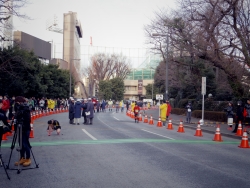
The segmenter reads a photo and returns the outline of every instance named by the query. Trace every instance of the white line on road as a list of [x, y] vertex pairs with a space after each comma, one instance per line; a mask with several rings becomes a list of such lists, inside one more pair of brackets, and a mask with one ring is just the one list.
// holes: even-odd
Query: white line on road
[[114, 130], [118, 131], [118, 130], [110, 126], [104, 122], [102, 122], [104, 121], [99, 119], [101, 118], [97, 117], [101, 122], [110, 128]]
[[119, 121], [119, 119], [115, 117], [114, 118]]
[[88, 135], [91, 139], [96, 140], [98, 140], [96, 138], [89, 133], [84, 129], [82, 129], [83, 132]]
[[142, 130], [149, 133], [157, 135], [163, 137], [173, 140], [175, 140], [175, 139], [165, 136], [152, 132], [142, 129], [140, 130]]

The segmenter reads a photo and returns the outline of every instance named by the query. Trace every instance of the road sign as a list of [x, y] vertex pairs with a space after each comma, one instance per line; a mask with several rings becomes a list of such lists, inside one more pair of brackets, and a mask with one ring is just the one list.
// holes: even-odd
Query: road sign
[[163, 95], [159, 94], [156, 94], [156, 100], [163, 100]]
[[204, 95], [206, 94], [206, 77], [202, 77], [202, 90], [201, 94]]

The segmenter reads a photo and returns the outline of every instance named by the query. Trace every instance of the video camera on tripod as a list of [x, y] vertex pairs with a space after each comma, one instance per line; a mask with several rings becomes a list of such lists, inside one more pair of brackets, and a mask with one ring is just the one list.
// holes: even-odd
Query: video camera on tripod
[[[15, 132], [14, 134], [11, 146], [11, 151], [8, 164], [7, 164], [6, 168], [12, 170], [17, 170], [18, 175], [22, 170], [24, 170], [38, 168], [39, 168], [37, 163], [36, 162], [31, 148], [32, 148], [29, 141], [29, 134], [31, 129], [30, 125], [31, 121], [31, 117], [29, 107], [26, 103], [22, 102], [18, 103], [16, 103], [14, 117], [11, 123], [12, 125], [13, 123]], [[9, 166], [12, 154], [12, 152], [16, 145], [16, 142], [18, 142], [16, 149], [19, 153], [19, 161], [14, 163], [16, 167], [17, 165], [17, 169], [10, 169]], [[30, 166], [31, 162], [30, 156], [30, 152], [32, 154], [34, 161], [36, 165], [34, 168], [28, 168], [22, 169], [21, 166], [24, 167]]]

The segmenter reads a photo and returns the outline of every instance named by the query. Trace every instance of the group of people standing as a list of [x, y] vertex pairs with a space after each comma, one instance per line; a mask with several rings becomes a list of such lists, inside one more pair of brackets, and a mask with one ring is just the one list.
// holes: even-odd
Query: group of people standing
[[230, 102], [229, 102], [227, 107], [223, 110], [226, 112], [227, 118], [227, 122], [230, 130], [231, 128], [232, 130], [234, 119], [235, 121], [235, 128], [231, 131], [234, 133], [236, 133], [238, 128], [239, 123], [241, 122], [243, 126], [243, 124], [250, 126], [250, 99], [248, 99], [246, 104], [244, 106], [242, 102], [243, 101], [238, 101], [237, 104], [236, 111], [234, 108], [232, 103]]
[[84, 117], [84, 121], [83, 124], [87, 124], [91, 125], [93, 123], [94, 113], [94, 105], [91, 98], [85, 99], [82, 102], [81, 99], [77, 99], [76, 102], [74, 98], [70, 97], [69, 104], [69, 123], [71, 124], [75, 124], [79, 125], [81, 117]]

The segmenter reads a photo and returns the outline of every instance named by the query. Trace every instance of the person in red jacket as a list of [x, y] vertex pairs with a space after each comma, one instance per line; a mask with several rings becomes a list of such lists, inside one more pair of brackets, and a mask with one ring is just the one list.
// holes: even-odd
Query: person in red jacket
[[138, 115], [139, 115], [140, 108], [137, 103], [136, 101], [135, 105], [134, 110], [135, 124], [136, 122], [139, 123], [139, 119]]
[[4, 113], [4, 116], [5, 114], [8, 118], [8, 111], [10, 107], [10, 102], [6, 95], [5, 95], [3, 99], [1, 95], [0, 98], [1, 100], [2, 98], [2, 104], [3, 102], [2, 108], [1, 108]]
[[171, 112], [171, 108], [172, 108], [169, 102], [170, 101], [166, 101], [167, 105], [167, 109], [166, 118], [167, 120]]

